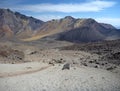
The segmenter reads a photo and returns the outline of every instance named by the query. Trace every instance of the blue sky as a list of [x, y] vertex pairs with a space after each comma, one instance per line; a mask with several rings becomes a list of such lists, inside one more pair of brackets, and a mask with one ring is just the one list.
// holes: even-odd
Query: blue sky
[[14, 11], [17, 11], [21, 13], [29, 16], [33, 16], [34, 17], [42, 20], [45, 21], [53, 19], [57, 19], [62, 18], [66, 16], [72, 16], [76, 18], [93, 18], [97, 21], [100, 22], [109, 23], [113, 25], [118, 28], [120, 28], [120, 4], [119, 0], [0, 0], [0, 8], [9, 8]]

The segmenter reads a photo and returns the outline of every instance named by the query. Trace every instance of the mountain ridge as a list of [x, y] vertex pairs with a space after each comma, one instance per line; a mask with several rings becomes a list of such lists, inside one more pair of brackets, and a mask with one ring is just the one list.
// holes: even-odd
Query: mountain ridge
[[[29, 31], [30, 33], [32, 29], [33, 31], [40, 27], [44, 22], [40, 20], [36, 19], [35, 18], [26, 16], [17, 12], [14, 12], [9, 9], [0, 9], [0, 29], [3, 34], [4, 35], [5, 35], [6, 32], [3, 32], [7, 30], [9, 29], [6, 29], [6, 27], [10, 29], [9, 30], [11, 30], [12, 31], [14, 35], [16, 35], [20, 37], [21, 33], [24, 32], [24, 33]], [[28, 35], [30, 34], [27, 35], [26, 33], [26, 36], [30, 36]], [[9, 37], [7, 36], [5, 36], [5, 37]], [[25, 36], [21, 36], [24, 37], [25, 37]]]
[[59, 40], [63, 40], [73, 42], [77, 42], [75, 41], [82, 42], [87, 42], [103, 40], [115, 39], [119, 39], [120, 37], [120, 31], [113, 26], [109, 24], [101, 23], [99, 23], [95, 20], [91, 18], [79, 18], [77, 19], [71, 16], [67, 16], [63, 18], [59, 19], [53, 19], [49, 21], [45, 22], [41, 20], [31, 17], [29, 17], [18, 12], [14, 12], [9, 9], [0, 9], [0, 38], [5, 38], [3, 37], [10, 39], [8, 38], [14, 37], [20, 40], [25, 41], [31, 41], [40, 39], [46, 37], [52, 37], [53, 35], [53, 38]]

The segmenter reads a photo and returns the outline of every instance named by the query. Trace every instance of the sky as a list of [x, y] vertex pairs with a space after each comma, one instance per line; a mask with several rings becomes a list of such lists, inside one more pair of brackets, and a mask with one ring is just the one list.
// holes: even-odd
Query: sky
[[116, 27], [119, 28], [120, 28], [120, 0], [0, 0], [0, 8], [8, 8], [14, 11], [15, 11], [19, 12], [28, 16], [31, 16], [41, 20], [46, 21], [53, 19], [58, 19], [62, 18], [66, 16], [71, 16], [77, 18], [92, 18], [99, 22], [107, 23], [111, 24]]

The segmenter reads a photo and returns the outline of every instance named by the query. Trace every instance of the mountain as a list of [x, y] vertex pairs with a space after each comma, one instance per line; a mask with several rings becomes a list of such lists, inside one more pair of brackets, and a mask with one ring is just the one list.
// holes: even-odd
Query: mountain
[[111, 25], [107, 24], [102, 24], [97, 22], [93, 19], [89, 19], [91, 18], [87, 19], [78, 19], [73, 21], [77, 21], [74, 23], [74, 26], [78, 25], [77, 26], [79, 27], [75, 27], [72, 29], [68, 31], [67, 31], [57, 34], [57, 38], [56, 39], [60, 40], [64, 40], [74, 42], [91, 42], [95, 41], [108, 40], [112, 40], [119, 39], [120, 37], [120, 31], [119, 31]]
[[52, 38], [58, 40], [63, 40], [73, 42], [87, 42], [104, 40], [108, 40], [119, 39], [120, 37], [120, 31], [114, 27], [112, 25], [103, 23], [99, 23], [93, 19], [91, 18], [81, 18], [76, 19], [70, 16], [67, 16], [63, 18], [56, 20], [58, 19], [54, 19], [46, 22], [36, 19], [32, 17], [29, 17], [19, 13], [20, 12], [14, 12], [8, 9], [0, 9], [0, 38], [8, 38], [15, 37], [23, 41], [30, 41], [37, 40], [43, 38]]
[[3, 37], [8, 38], [14, 36], [15, 36], [19, 38], [25, 38], [29, 36], [29, 37], [41, 26], [44, 22], [40, 20], [36, 19], [32, 17], [29, 17], [19, 13], [20, 12], [14, 12], [8, 9], [0, 9], [0, 37], [3, 38]]
[[117, 29], [115, 27], [110, 24], [100, 23], [102, 26], [108, 29]]
[[67, 16], [59, 20], [53, 20], [49, 21], [44, 24], [43, 25], [40, 29], [37, 35], [39, 36], [41, 34], [48, 34], [49, 38], [51, 38], [59, 40], [64, 40], [72, 42], [89, 42], [93, 41], [110, 40], [119, 39], [120, 37], [120, 30], [119, 32], [116, 28], [109, 24], [99, 23], [93, 19], [89, 18], [83, 19], [84, 18], [80, 19], [76, 19], [70, 16]]

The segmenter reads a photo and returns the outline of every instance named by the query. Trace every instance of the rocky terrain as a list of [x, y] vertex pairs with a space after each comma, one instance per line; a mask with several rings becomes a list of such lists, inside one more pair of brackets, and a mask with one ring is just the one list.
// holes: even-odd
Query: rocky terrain
[[0, 43], [1, 47], [0, 52], [0, 62], [3, 63], [17, 63], [32, 62], [36, 61], [39, 62], [43, 62], [47, 63], [51, 65], [60, 64], [68, 63], [72, 65], [73, 66], [78, 66], [82, 65], [90, 67], [103, 69], [113, 71], [117, 69], [115, 68], [119, 68], [120, 62], [120, 49], [119, 44], [120, 46], [120, 40], [107, 41], [101, 42], [85, 43], [77, 44], [73, 44], [68, 42], [62, 41], [56, 41], [44, 39], [45, 40], [41, 40], [28, 43], [23, 42], [21, 43], [11, 42], [9, 41], [4, 43], [2, 42]]
[[120, 57], [119, 59], [120, 53], [120, 49], [119, 44], [120, 46], [120, 40], [115, 40], [113, 41], [107, 41], [99, 42], [89, 43], [83, 44], [85, 43], [79, 44], [75, 44], [68, 46], [66, 46], [59, 49], [64, 50], [70, 50], [81, 51], [88, 52], [92, 54], [96, 54], [98, 55], [98, 59], [90, 60], [92, 59], [88, 58], [82, 63], [86, 66], [91, 66], [89, 67], [93, 66], [91, 67], [95, 66], [93, 67], [97, 68], [101, 67], [99, 68], [105, 68], [107, 70], [113, 70], [117, 68], [115, 67], [119, 67], [120, 63]]
[[120, 39], [119, 41], [120, 35], [120, 31], [113, 26], [109, 24], [99, 23], [93, 19], [90, 18], [86, 19], [76, 19], [70, 16], [67, 16], [61, 19], [57, 20], [53, 20], [45, 22], [34, 18], [23, 15], [17, 12], [14, 12], [8, 9], [0, 9], [0, 91], [120, 91]]
[[[62, 70], [62, 65], [57, 65], [49, 67], [47, 67], [47, 65], [40, 63], [29, 63], [27, 64], [22, 64], [2, 65], [2, 67], [0, 66], [2, 69], [6, 67], [11, 67], [11, 70], [7, 70], [1, 71], [8, 73], [8, 76], [5, 77], [6, 74], [0, 78], [0, 90], [11, 91], [21, 91], [19, 90], [26, 91], [64, 91], [68, 90], [69, 91], [107, 91], [119, 91], [120, 89], [120, 77], [115, 74], [108, 71], [103, 70], [99, 69], [92, 68], [86, 67], [71, 67], [70, 70]], [[31, 70], [33, 70], [36, 72], [31, 72]], [[27, 72], [23, 74], [24, 71], [26, 71]], [[14, 74], [15, 71], [18, 74]], [[14, 72], [12, 73], [10, 75], [10, 72]], [[12, 68], [16, 68], [17, 69], [12, 69]], [[19, 73], [22, 71], [22, 74]], [[45, 67], [47, 68], [43, 68], [41, 67]]]
[[120, 40], [108, 41], [100, 42], [86, 43], [76, 44], [63, 41], [59, 41], [47, 39], [42, 39], [37, 41], [29, 42], [10, 41], [2, 40], [0, 43], [0, 48], [1, 46], [0, 53], [0, 90], [8, 91], [20, 91], [18, 90], [27, 91], [57, 91], [55, 90], [62, 91], [67, 91], [65, 90], [74, 91], [102, 91], [119, 91], [120, 89], [120, 62], [119, 55], [120, 49], [119, 44], [120, 46]]

